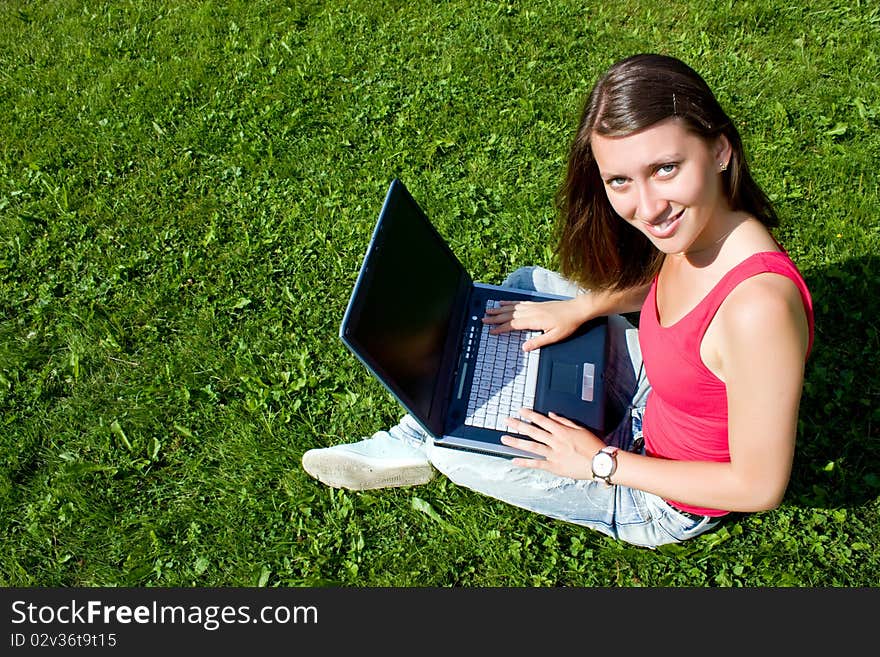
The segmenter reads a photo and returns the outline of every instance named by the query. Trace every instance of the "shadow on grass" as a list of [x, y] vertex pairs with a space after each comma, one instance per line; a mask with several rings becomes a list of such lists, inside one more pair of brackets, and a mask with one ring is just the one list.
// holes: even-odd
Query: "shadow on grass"
[[801, 405], [798, 441], [788, 498], [797, 504], [822, 508], [857, 507], [876, 497], [880, 490], [880, 369], [880, 258], [873, 255], [803, 272], [815, 303], [816, 327], [814, 347], [807, 365], [804, 392]]

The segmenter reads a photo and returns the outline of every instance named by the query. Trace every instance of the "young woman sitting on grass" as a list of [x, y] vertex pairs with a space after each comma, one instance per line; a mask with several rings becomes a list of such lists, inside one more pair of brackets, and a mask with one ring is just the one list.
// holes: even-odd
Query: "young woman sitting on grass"
[[[610, 434], [601, 437], [551, 412], [548, 416], [526, 409], [507, 422], [510, 430], [531, 440], [506, 435], [501, 442], [541, 457], [508, 459], [439, 447], [408, 414], [396, 426], [357, 443], [310, 450], [302, 456], [304, 470], [327, 485], [357, 490], [427, 483], [439, 470], [455, 483], [537, 513], [583, 525], [632, 544], [650, 547], [689, 539], [717, 526], [728, 512], [754, 512], [776, 508], [784, 497], [792, 466], [805, 361], [814, 337], [811, 296], [799, 271], [768, 229], [778, 222], [771, 203], [750, 175], [739, 133], [703, 79], [682, 61], [662, 55], [636, 55], [616, 63], [595, 83], [571, 147], [566, 180], [559, 194], [562, 224], [559, 248], [561, 275], [535, 266], [515, 271], [503, 285], [574, 297], [565, 301], [507, 303], [483, 317], [495, 333], [517, 330], [541, 330], [524, 348], [534, 349], [569, 337], [582, 323], [601, 315], [609, 315], [610, 353], [606, 378], [617, 416], [624, 418]], [[638, 330], [621, 315], [640, 310]]]

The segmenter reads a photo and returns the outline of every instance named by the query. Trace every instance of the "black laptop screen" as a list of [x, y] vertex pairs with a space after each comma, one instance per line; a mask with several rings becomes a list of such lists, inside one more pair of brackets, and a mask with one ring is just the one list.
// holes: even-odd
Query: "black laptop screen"
[[358, 345], [360, 355], [415, 414], [423, 419], [429, 416], [440, 370], [450, 322], [457, 303], [456, 297], [466, 273], [411, 197], [403, 190], [388, 197], [370, 250], [365, 262], [345, 336]]

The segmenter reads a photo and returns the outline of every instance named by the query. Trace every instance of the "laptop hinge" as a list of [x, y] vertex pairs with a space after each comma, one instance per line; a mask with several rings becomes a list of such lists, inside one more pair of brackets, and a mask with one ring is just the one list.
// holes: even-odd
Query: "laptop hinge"
[[460, 377], [461, 357], [458, 347], [463, 336], [470, 312], [471, 298], [474, 291], [473, 282], [469, 276], [463, 276], [459, 283], [459, 289], [456, 296], [465, 300], [463, 303], [456, 304], [449, 323], [444, 349], [445, 353], [454, 353], [459, 354], [454, 362], [447, 362], [439, 372], [430, 414], [432, 426], [441, 426], [438, 435], [442, 435], [446, 420], [446, 413], [455, 391], [456, 384]]

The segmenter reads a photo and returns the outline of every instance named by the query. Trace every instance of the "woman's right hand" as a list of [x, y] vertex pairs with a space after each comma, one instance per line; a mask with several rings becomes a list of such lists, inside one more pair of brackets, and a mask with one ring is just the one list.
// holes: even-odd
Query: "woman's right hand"
[[543, 331], [543, 333], [526, 341], [523, 347], [526, 352], [563, 340], [577, 330], [587, 319], [575, 299], [568, 300], [535, 302], [527, 301], [500, 301], [500, 307], [487, 309], [482, 321], [490, 326], [490, 334], [501, 334], [512, 330]]

